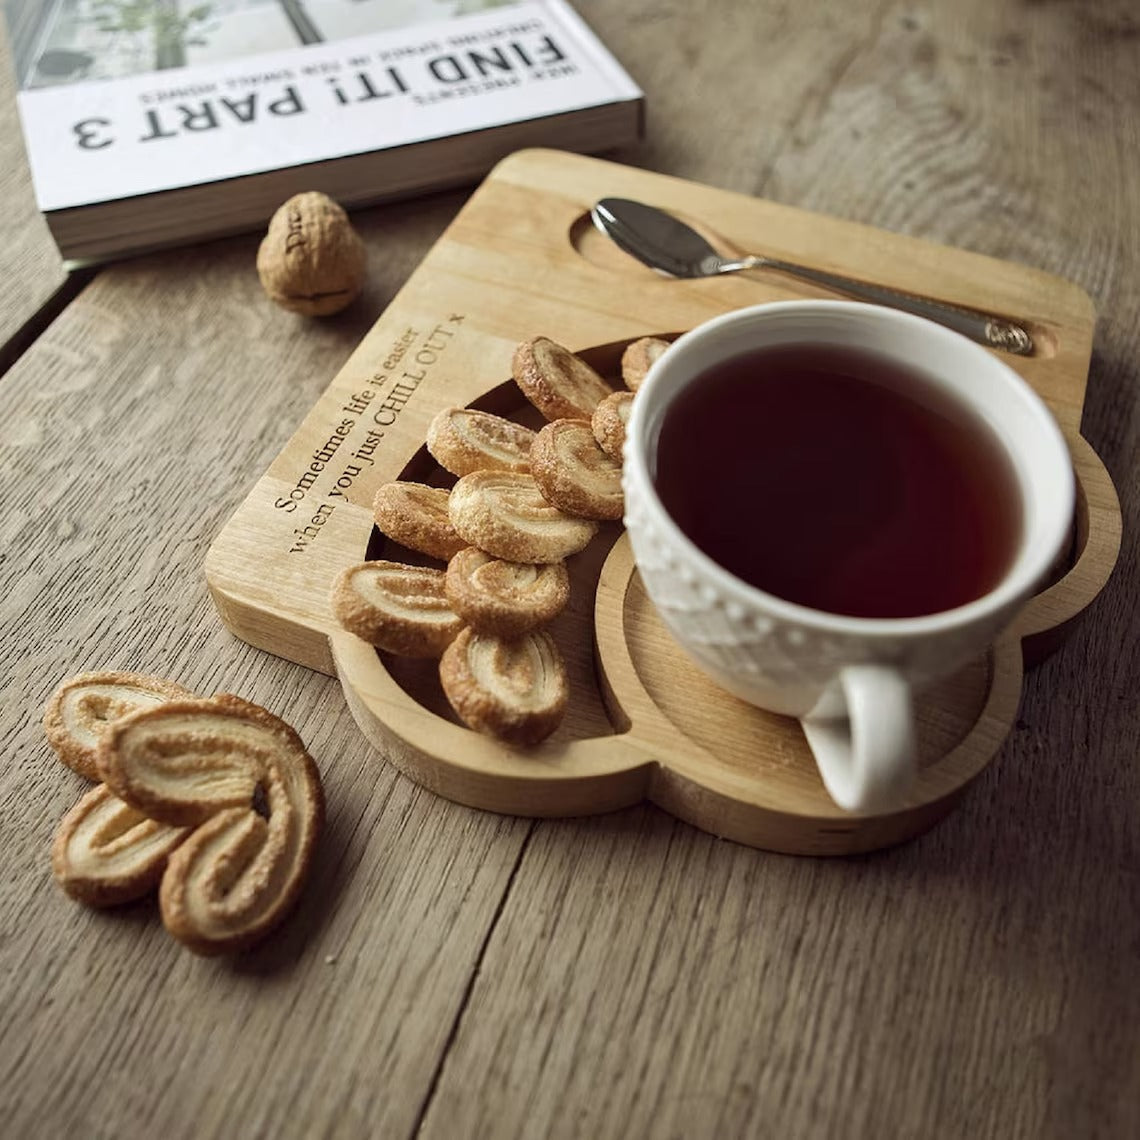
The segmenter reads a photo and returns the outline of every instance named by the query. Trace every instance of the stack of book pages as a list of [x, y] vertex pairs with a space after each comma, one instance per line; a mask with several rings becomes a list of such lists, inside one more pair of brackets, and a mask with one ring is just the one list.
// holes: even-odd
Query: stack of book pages
[[578, 15], [562, 0], [211, 0], [198, 4], [165, 0], [5, 0], [9, 42], [19, 87], [18, 102], [37, 200], [65, 260], [87, 263], [261, 227], [283, 200], [302, 190], [322, 190], [349, 208], [477, 180], [506, 154], [531, 145], [594, 153], [627, 145], [643, 136], [642, 92]]

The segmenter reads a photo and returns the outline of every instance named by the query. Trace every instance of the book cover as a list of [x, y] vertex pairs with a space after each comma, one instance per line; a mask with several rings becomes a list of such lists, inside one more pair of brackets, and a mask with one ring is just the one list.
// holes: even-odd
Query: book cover
[[[588, 27], [562, 0], [190, 0], [4, 0], [19, 90], [18, 101], [38, 204], [45, 213], [208, 184], [444, 139], [457, 141], [495, 128], [618, 104], [640, 104], [642, 93]], [[599, 136], [598, 149], [633, 140]]]

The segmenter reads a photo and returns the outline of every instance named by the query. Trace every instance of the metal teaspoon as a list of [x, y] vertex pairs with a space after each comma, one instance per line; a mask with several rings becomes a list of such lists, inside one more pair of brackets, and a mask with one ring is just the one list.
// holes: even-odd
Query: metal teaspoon
[[860, 299], [913, 313], [947, 326], [984, 345], [1020, 355], [1032, 355], [1033, 342], [1026, 329], [1003, 318], [963, 308], [765, 256], [747, 256], [734, 259], [721, 256], [698, 232], [664, 210], [628, 199], [605, 198], [597, 202], [590, 212], [594, 225], [625, 251], [650, 267], [677, 278], [694, 278], [758, 268], [775, 269]]

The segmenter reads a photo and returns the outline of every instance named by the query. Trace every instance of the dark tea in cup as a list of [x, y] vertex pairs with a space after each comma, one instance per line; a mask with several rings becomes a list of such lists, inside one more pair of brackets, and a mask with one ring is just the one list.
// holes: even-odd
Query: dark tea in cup
[[819, 344], [779, 344], [756, 348], [713, 364], [674, 398], [664, 413], [650, 463], [651, 478], [663, 506], [686, 536], [716, 563], [747, 583], [779, 598], [827, 613], [866, 618], [906, 618], [943, 612], [985, 596], [1007, 574], [1022, 542], [1022, 505], [1016, 474], [1004, 447], [982, 416], [915, 371], [858, 347]]

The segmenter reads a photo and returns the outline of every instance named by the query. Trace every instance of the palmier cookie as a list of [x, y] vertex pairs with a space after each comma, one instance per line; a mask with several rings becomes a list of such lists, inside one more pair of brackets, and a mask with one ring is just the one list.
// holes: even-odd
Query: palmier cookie
[[668, 341], [654, 337], [644, 337], [630, 343], [623, 352], [621, 363], [622, 380], [630, 390], [636, 392], [641, 385], [652, 366], [670, 345]]
[[537, 337], [519, 344], [513, 356], [512, 373], [515, 381], [531, 403], [549, 420], [564, 418], [589, 418], [597, 405], [614, 390], [587, 362], [547, 337]]
[[595, 438], [602, 449], [618, 463], [622, 462], [626, 430], [632, 406], [633, 392], [615, 392], [600, 403], [594, 412], [591, 421], [591, 427]]
[[624, 501], [621, 484], [621, 464], [601, 449], [588, 421], [566, 419], [547, 424], [537, 435], [531, 454], [532, 475], [544, 497], [552, 504], [565, 512], [582, 518], [616, 520], [622, 518]]
[[504, 470], [525, 472], [529, 470], [529, 451], [536, 432], [502, 417], [471, 409], [453, 407], [441, 410], [432, 420], [427, 430], [426, 445], [429, 453], [448, 471], [460, 477], [477, 470]]
[[563, 610], [569, 599], [569, 575], [564, 562], [541, 564], [511, 562], [497, 559], [475, 547], [468, 547], [454, 556], [446, 567], [445, 592], [452, 609], [476, 631], [508, 638], [518, 636], [551, 620]]
[[189, 833], [190, 829], [157, 822], [123, 802], [103, 783], [88, 791], [63, 819], [57, 831], [52, 848], [52, 866], [55, 880], [70, 897], [93, 907], [113, 906], [140, 898], [158, 886], [170, 855]]
[[536, 745], [556, 729], [564, 716], [569, 697], [569, 685], [564, 662], [550, 633], [540, 629], [510, 640], [486, 635], [467, 629], [450, 645], [439, 663], [442, 688], [458, 716], [469, 727], [517, 746]]
[[63, 681], [52, 694], [45, 709], [43, 725], [49, 743], [66, 765], [89, 780], [97, 781], [96, 746], [107, 727], [116, 718], [143, 707], [150, 707], [171, 699], [188, 697], [193, 695], [180, 685], [159, 677], [120, 671], [100, 671], [83, 673]]
[[394, 654], [415, 657], [438, 657], [463, 626], [463, 621], [450, 608], [445, 593], [445, 571], [438, 569], [411, 566], [396, 562], [380, 560], [356, 564], [342, 571], [334, 582], [331, 599], [333, 613], [343, 627], [369, 643]]
[[378, 527], [387, 537], [408, 548], [445, 561], [467, 544], [455, 533], [448, 516], [448, 491], [413, 482], [397, 481], [382, 485], [377, 491], [373, 503], [373, 517]]
[[159, 900], [163, 924], [172, 935], [198, 954], [214, 954], [242, 949], [261, 938], [284, 917], [294, 903], [306, 878], [324, 817], [324, 798], [318, 769], [295, 730], [263, 708], [227, 694], [208, 699], [173, 701], [116, 720], [98, 745], [98, 769], [113, 794], [150, 819], [192, 830], [170, 855], [160, 883]]
[[452, 490], [449, 506], [452, 525], [468, 543], [502, 560], [525, 563], [551, 563], [560, 561], [584, 548], [597, 531], [597, 523], [569, 516], [546, 500], [532, 476], [524, 473], [480, 471], [460, 478]]

